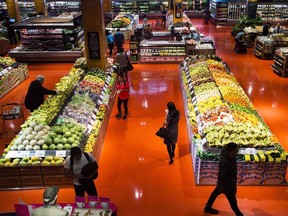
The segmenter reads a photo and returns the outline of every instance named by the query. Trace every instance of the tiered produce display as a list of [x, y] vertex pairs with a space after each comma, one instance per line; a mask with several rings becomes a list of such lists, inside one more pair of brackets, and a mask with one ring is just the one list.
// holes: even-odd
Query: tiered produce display
[[[26, 183], [13, 181], [14, 177], [18, 175], [21, 177], [21, 169], [39, 169], [42, 171], [37, 174], [37, 181], [33, 175], [30, 182], [35, 182], [35, 185], [28, 185], [31, 186], [48, 185], [48, 177], [51, 184], [67, 184], [68, 180], [63, 176], [63, 164], [65, 159], [70, 153], [69, 149], [76, 146], [88, 152], [93, 152], [98, 157], [107, 125], [105, 118], [109, 119], [110, 109], [114, 100], [111, 96], [114, 92], [115, 75], [110, 70], [105, 71], [95, 68], [88, 70], [86, 69], [85, 59], [82, 58], [77, 61], [67, 76], [61, 78], [60, 82], [56, 84], [57, 95], [48, 97], [44, 103], [28, 117], [26, 121], [22, 126], [21, 132], [16, 136], [5, 150], [0, 161], [0, 173], [10, 173], [9, 168], [19, 169], [11, 175], [0, 175], [0, 187], [26, 187]], [[54, 177], [50, 175], [46, 177], [47, 172], [55, 174]]]
[[[216, 182], [217, 176], [217, 162], [212, 162], [218, 160], [223, 147], [231, 141], [239, 145], [240, 153], [238, 157], [239, 169], [238, 184], [280, 184], [285, 182], [285, 178], [287, 165], [287, 154], [280, 145], [277, 139], [259, 115], [251, 102], [233, 75], [219, 57], [210, 55], [211, 56], [192, 56], [187, 58], [182, 64], [182, 74], [181, 78], [183, 85], [183, 90], [184, 100], [187, 105], [186, 110], [188, 118], [187, 122], [189, 131], [193, 159], [193, 163], [197, 184], [212, 184]], [[252, 167], [257, 171], [251, 174]], [[275, 169], [272, 173], [271, 167], [272, 165]]]
[[0, 57], [0, 98], [1, 98], [5, 95], [11, 90], [18, 85], [24, 80], [28, 77], [28, 69], [26, 64], [20, 64], [16, 62], [16, 61], [9, 57]]

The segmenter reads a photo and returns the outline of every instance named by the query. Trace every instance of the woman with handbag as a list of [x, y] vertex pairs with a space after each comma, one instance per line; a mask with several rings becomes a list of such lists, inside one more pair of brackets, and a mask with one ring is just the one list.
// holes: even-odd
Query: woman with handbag
[[127, 54], [122, 47], [121, 49], [120, 47], [119, 51], [121, 52], [117, 53], [116, 57], [116, 61], [119, 65], [119, 73], [117, 74], [123, 74], [126, 80], [128, 80], [127, 68], [128, 62], [130, 65], [130, 62]]
[[174, 163], [175, 150], [178, 137], [178, 126], [180, 115], [180, 113], [176, 108], [175, 104], [172, 102], [168, 102], [167, 105], [168, 110], [166, 110], [167, 114], [164, 124], [170, 133], [169, 137], [164, 139], [164, 143], [166, 144], [168, 153], [170, 158], [169, 165], [170, 163], [170, 165]]
[[123, 76], [124, 75], [118, 75], [118, 79], [116, 85], [118, 97], [118, 102], [117, 106], [118, 110], [118, 114], [116, 116], [117, 119], [121, 119], [122, 117], [122, 115], [121, 108], [123, 102], [124, 106], [125, 113], [123, 117], [124, 121], [127, 117], [128, 113], [128, 101], [129, 97], [130, 87], [128, 80], [125, 80]]

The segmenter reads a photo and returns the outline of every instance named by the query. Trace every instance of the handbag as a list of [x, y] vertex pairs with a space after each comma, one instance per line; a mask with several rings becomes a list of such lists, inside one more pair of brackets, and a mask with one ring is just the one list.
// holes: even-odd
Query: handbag
[[125, 52], [127, 63], [127, 68], [126, 66], [127, 71], [130, 71], [134, 69], [134, 68], [129, 59], [128, 60], [128, 56], [126, 52]]
[[160, 128], [159, 129], [156, 133], [155, 135], [161, 137], [159, 138], [163, 138], [165, 141], [165, 139], [169, 139], [171, 135], [171, 131], [163, 126]]

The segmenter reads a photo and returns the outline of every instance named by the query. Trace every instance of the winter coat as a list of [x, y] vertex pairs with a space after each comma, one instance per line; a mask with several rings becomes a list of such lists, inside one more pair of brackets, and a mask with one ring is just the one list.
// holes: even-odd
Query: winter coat
[[180, 118], [180, 114], [179, 111], [176, 111], [172, 113], [168, 113], [167, 118], [166, 116], [166, 121], [168, 125], [167, 124], [167, 129], [171, 131], [171, 135], [169, 139], [164, 139], [164, 143], [167, 145], [175, 145], [177, 143], [178, 135], [178, 123]]
[[218, 179], [217, 183], [217, 187], [219, 190], [221, 192], [227, 195], [235, 195], [237, 190], [236, 186], [237, 184], [237, 167], [236, 158], [232, 158], [228, 156], [227, 152], [223, 151], [220, 158], [219, 164]]
[[30, 110], [31, 112], [38, 108], [44, 101], [44, 95], [50, 95], [48, 94], [55, 95], [56, 93], [57, 92], [53, 90], [49, 90], [45, 88], [44, 88], [39, 80], [35, 80], [33, 81], [32, 81], [29, 87], [25, 100], [25, 104], [26, 108]]

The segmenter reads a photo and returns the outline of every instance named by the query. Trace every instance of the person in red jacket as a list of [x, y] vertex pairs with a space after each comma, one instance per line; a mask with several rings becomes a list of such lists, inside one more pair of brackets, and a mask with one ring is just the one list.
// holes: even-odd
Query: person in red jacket
[[122, 118], [121, 106], [123, 102], [124, 106], [125, 113], [123, 117], [124, 121], [127, 117], [128, 111], [128, 103], [130, 88], [129, 82], [128, 81], [124, 79], [123, 75], [118, 75], [118, 79], [116, 85], [118, 97], [118, 102], [117, 106], [118, 110], [118, 114], [116, 116], [117, 120], [118, 119]]

